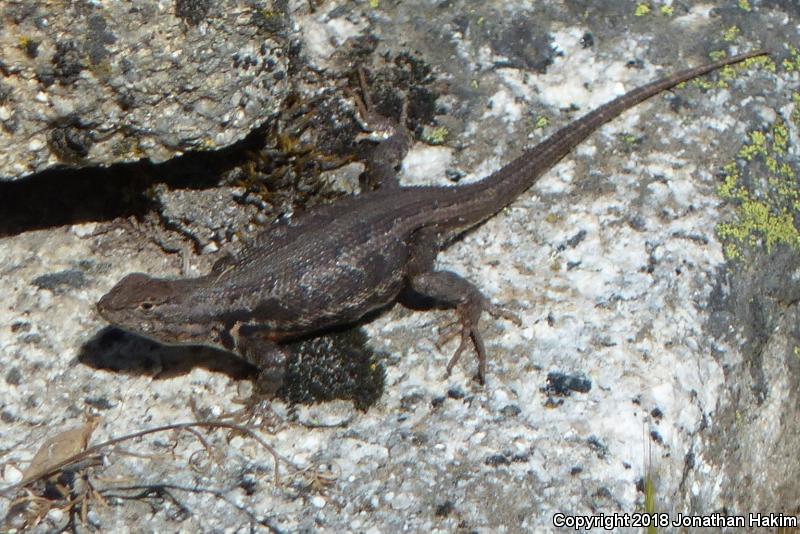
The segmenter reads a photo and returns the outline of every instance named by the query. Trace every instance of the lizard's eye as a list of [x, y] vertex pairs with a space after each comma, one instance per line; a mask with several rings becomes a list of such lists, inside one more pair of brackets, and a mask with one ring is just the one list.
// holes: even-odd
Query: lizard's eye
[[153, 309], [155, 305], [151, 302], [145, 301], [146, 302], [142, 302], [139, 306], [140, 309], [144, 311], [149, 311]]

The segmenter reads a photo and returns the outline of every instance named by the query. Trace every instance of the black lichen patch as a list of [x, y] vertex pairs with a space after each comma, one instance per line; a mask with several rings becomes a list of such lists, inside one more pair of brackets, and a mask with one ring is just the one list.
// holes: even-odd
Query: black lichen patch
[[590, 436], [586, 441], [587, 444], [592, 451], [596, 454], [599, 459], [605, 459], [608, 455], [608, 448], [600, 439], [595, 436]]
[[66, 125], [53, 128], [47, 135], [48, 145], [56, 156], [63, 161], [72, 162], [80, 160], [88, 156], [90, 150], [94, 142], [94, 138], [91, 132], [82, 129], [78, 126], [74, 125]]
[[78, 289], [86, 286], [87, 282], [85, 274], [79, 270], [69, 269], [36, 277], [31, 283], [38, 288], [59, 292], [68, 289]]
[[500, 55], [507, 59], [507, 65], [512, 67], [530, 69], [543, 74], [553, 62], [556, 53], [552, 37], [527, 19], [522, 18], [514, 21], [491, 40], [492, 48]]
[[110, 400], [105, 396], [93, 397], [91, 396], [84, 399], [85, 404], [89, 406], [98, 410], [108, 410], [114, 408], [117, 404]]
[[452, 501], [448, 500], [441, 504], [437, 505], [435, 511], [435, 517], [447, 517], [455, 511], [455, 507]]
[[285, 382], [278, 395], [293, 404], [305, 404], [328, 401], [336, 399], [352, 400], [358, 410], [366, 410], [379, 398], [383, 391], [385, 379], [385, 370], [367, 344], [367, 336], [360, 327], [338, 332], [334, 332], [323, 336], [300, 341], [286, 346], [291, 354], [287, 367]]
[[176, 0], [175, 5], [175, 15], [191, 26], [195, 26], [207, 18], [209, 11], [213, 4], [210, 0]]
[[490, 456], [489, 456], [484, 460], [484, 464], [491, 467], [497, 467], [507, 465], [509, 465], [511, 462], [507, 456], [503, 454], [495, 454]]
[[38, 55], [39, 51], [40, 41], [35, 40], [31, 39], [26, 39], [20, 44], [27, 57], [31, 59], [35, 59]]
[[392, 74], [394, 78], [387, 87], [402, 87], [408, 102], [408, 115], [409, 123], [408, 127], [419, 134], [424, 124], [429, 124], [434, 122], [437, 113], [436, 102], [440, 95], [430, 87], [435, 81], [432, 67], [423, 59], [409, 53], [405, 52], [400, 54], [393, 60], [394, 68]]
[[583, 228], [558, 247], [559, 252], [563, 251], [567, 249], [572, 249], [578, 246], [585, 239], [587, 235], [587, 231], [584, 229]]
[[90, 61], [93, 65], [98, 65], [109, 57], [109, 52], [105, 46], [113, 43], [117, 40], [115, 35], [108, 30], [107, 23], [105, 19], [99, 14], [95, 14], [88, 19], [88, 27], [84, 44], [84, 50]]
[[552, 396], [565, 397], [569, 396], [574, 392], [586, 393], [590, 391], [592, 385], [591, 380], [581, 375], [561, 373], [562, 372], [549, 372], [547, 378], [547, 385], [541, 390], [546, 394]]
[[62, 84], [67, 85], [74, 83], [78, 78], [81, 72], [85, 67], [80, 51], [73, 41], [62, 41], [56, 43], [56, 52], [52, 58], [53, 70], [53, 74]]

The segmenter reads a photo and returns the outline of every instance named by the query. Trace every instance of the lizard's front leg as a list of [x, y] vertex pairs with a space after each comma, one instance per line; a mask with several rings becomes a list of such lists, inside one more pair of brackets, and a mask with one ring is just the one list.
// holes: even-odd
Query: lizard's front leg
[[286, 371], [288, 356], [286, 350], [267, 337], [269, 332], [261, 328], [245, 325], [236, 325], [230, 333], [234, 343], [234, 350], [246, 360], [256, 366], [260, 370], [255, 384], [257, 391], [272, 398], [283, 384]]
[[486, 367], [486, 354], [482, 337], [478, 328], [481, 315], [486, 312], [493, 316], [506, 318], [520, 325], [520, 321], [517, 316], [494, 305], [481, 292], [476, 286], [456, 273], [449, 271], [430, 271], [413, 276], [410, 280], [410, 287], [419, 294], [434, 300], [442, 307], [455, 309], [460, 325], [460, 343], [447, 365], [448, 376], [471, 339], [475, 347], [479, 362], [478, 378], [481, 384], [485, 383]]
[[402, 163], [413, 142], [413, 136], [406, 126], [409, 102], [405, 94], [401, 92], [402, 104], [399, 120], [382, 115], [375, 110], [368, 89], [364, 71], [360, 68], [358, 71], [362, 97], [354, 96], [357, 109], [356, 119], [365, 133], [357, 136], [357, 141], [369, 141], [376, 144], [369, 151], [365, 162], [365, 175], [366, 181], [361, 186], [367, 188], [395, 189], [401, 186], [398, 177]]

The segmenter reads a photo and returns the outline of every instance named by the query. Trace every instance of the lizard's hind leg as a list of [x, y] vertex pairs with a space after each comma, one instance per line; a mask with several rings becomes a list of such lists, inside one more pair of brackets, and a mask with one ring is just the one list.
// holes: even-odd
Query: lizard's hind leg
[[478, 378], [481, 384], [485, 384], [486, 366], [486, 353], [484, 343], [478, 327], [482, 313], [486, 312], [495, 317], [500, 317], [513, 321], [516, 325], [521, 325], [519, 318], [514, 314], [500, 308], [490, 302], [475, 285], [459, 275], [450, 271], [430, 271], [411, 277], [410, 282], [410, 288], [418, 294], [432, 299], [441, 307], [455, 309], [460, 327], [460, 343], [447, 365], [447, 372], [448, 376], [471, 340], [477, 353], [479, 363]]

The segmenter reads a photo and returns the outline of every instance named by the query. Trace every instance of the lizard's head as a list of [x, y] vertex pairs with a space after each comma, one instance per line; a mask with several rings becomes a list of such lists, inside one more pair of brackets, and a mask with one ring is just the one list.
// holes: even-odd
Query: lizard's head
[[208, 328], [191, 316], [193, 308], [185, 303], [187, 288], [184, 283], [188, 280], [173, 280], [154, 278], [141, 273], [132, 273], [123, 278], [105, 295], [97, 302], [97, 310], [102, 317], [117, 327], [143, 335], [164, 343], [202, 342], [208, 332]]

